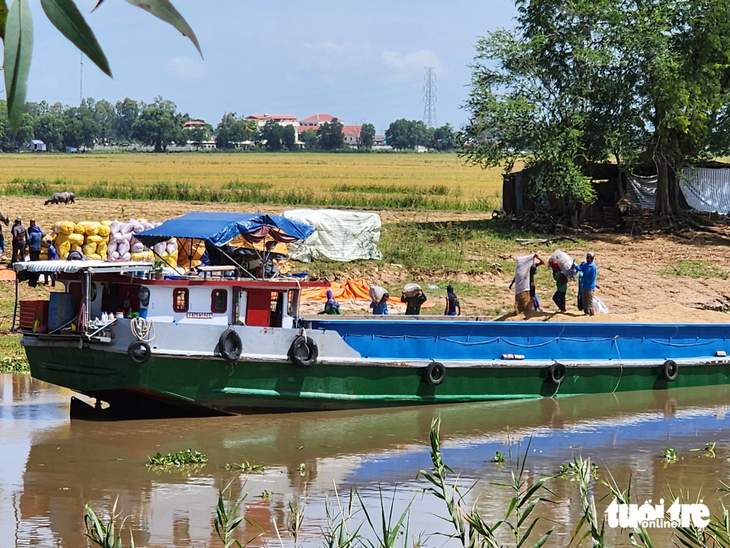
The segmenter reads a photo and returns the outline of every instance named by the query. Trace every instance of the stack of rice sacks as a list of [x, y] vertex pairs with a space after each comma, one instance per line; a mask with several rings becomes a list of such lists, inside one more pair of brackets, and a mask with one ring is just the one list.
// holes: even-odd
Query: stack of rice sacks
[[[74, 250], [80, 251], [86, 256], [94, 260], [151, 262], [156, 259], [155, 254], [135, 238], [135, 234], [155, 227], [162, 223], [151, 223], [144, 220], [131, 219], [126, 223], [121, 223], [117, 220], [111, 221], [84, 221], [77, 223], [69, 221], [64, 221], [57, 223], [51, 236], [60, 259], [66, 259], [69, 253]], [[155, 245], [155, 250], [170, 267], [176, 267], [178, 254], [176, 238], [166, 242]], [[47, 252], [47, 247], [42, 251]]]
[[162, 258], [169, 267], [176, 267], [178, 254], [177, 247], [177, 242], [174, 238], [168, 242], [161, 242], [154, 246], [155, 254], [136, 239], [135, 235], [160, 225], [162, 223], [152, 223], [142, 219], [130, 219], [130, 222], [122, 223], [116, 220], [110, 223], [111, 236], [107, 251], [107, 260], [114, 261], [143, 261], [150, 262], [156, 259], [155, 252]]

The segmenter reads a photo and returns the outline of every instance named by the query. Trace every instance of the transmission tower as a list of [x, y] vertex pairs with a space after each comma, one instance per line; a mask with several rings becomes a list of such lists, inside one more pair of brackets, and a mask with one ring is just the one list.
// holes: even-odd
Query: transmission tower
[[437, 125], [435, 104], [436, 104], [436, 76], [434, 72], [434, 67], [424, 67], [426, 71], [424, 89], [425, 93], [424, 98], [424, 109], [423, 120], [427, 127], [434, 127]]

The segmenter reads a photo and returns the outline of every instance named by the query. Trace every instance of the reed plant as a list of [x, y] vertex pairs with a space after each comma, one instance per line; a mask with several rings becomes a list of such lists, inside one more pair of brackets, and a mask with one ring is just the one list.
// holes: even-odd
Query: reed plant
[[[232, 497], [232, 484], [234, 480], [231, 480], [224, 489], [219, 491], [218, 503], [216, 507], [216, 514], [214, 520], [214, 525], [216, 533], [224, 548], [242, 548], [249, 545], [263, 534], [263, 530], [258, 523], [244, 516], [237, 515], [247, 497], [247, 493], [242, 493], [237, 497]], [[243, 522], [253, 525], [261, 529], [261, 533], [255, 536], [243, 544], [235, 537], [238, 528]]]
[[352, 523], [354, 512], [354, 492], [350, 491], [347, 508], [343, 508], [337, 489], [336, 482], [333, 482], [334, 486], [334, 508], [329, 499], [325, 499], [325, 509], [327, 521], [327, 528], [322, 530], [322, 535], [324, 540], [323, 544], [324, 548], [353, 548], [360, 539], [359, 533], [363, 524], [355, 525]]
[[[84, 524], [86, 529], [85, 536], [90, 540], [92, 544], [102, 548], [124, 548], [124, 544], [122, 536], [122, 531], [126, 523], [129, 516], [123, 518], [121, 523], [117, 524], [121, 514], [116, 511], [118, 500], [118, 496], [114, 504], [109, 518], [107, 522], [103, 523], [88, 503], [85, 507]], [[134, 548], [134, 541], [130, 525], [129, 530], [129, 548]]]
[[431, 456], [433, 467], [431, 471], [422, 470], [420, 474], [432, 485], [426, 490], [443, 501], [455, 530], [451, 537], [459, 540], [464, 548], [506, 548], [505, 544], [498, 537], [504, 531], [506, 536], [512, 537], [513, 545], [518, 548], [525, 547], [539, 548], [546, 543], [555, 528], [552, 528], [545, 532], [532, 544], [527, 543], [541, 518], [530, 519], [530, 515], [539, 504], [554, 502], [542, 496], [544, 492], [554, 495], [545, 484], [552, 477], [544, 477], [532, 483], [528, 479], [525, 469], [531, 443], [529, 443], [521, 459], [518, 453], [515, 462], [516, 466], [510, 470], [511, 483], [494, 485], [509, 488], [513, 493], [504, 518], [494, 523], [489, 523], [482, 518], [475, 501], [471, 509], [465, 509], [463, 496], [457, 482], [449, 485], [448, 476], [455, 473], [443, 461], [440, 440], [440, 416], [432, 421], [430, 434]]

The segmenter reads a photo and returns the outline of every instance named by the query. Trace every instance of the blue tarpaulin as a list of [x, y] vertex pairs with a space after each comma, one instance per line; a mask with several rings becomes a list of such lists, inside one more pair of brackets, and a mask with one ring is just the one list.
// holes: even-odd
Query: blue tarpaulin
[[222, 246], [239, 236], [248, 237], [254, 241], [258, 241], [267, 234], [278, 240], [283, 236], [287, 241], [304, 240], [314, 232], [315, 227], [289, 220], [281, 216], [261, 214], [218, 212], [192, 212], [170, 220], [157, 227], [137, 234], [136, 238], [146, 246], [150, 247], [160, 242], [175, 238], [198, 239], [206, 241], [215, 246]]

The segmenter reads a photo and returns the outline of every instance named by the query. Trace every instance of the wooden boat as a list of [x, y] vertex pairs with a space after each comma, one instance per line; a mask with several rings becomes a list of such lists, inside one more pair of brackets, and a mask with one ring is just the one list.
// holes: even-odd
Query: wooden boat
[[[55, 272], [66, 289], [50, 299], [68, 302], [67, 322], [48, 322], [47, 328], [25, 321], [22, 340], [35, 378], [71, 389], [124, 410], [142, 410], [161, 405], [197, 412], [239, 413], [269, 411], [342, 409], [532, 398], [727, 384], [730, 377], [728, 324], [632, 324], [516, 322], [477, 321], [466, 318], [403, 317], [302, 317], [299, 313], [299, 293], [308, 283], [293, 278], [255, 279], [241, 277], [237, 268], [233, 277], [225, 277], [232, 265], [211, 267], [205, 273], [152, 280], [152, 264], [81, 261], [42, 261], [14, 265], [17, 273]], [[220, 226], [191, 228], [177, 218], [137, 237], [147, 245], [172, 236], [198, 238], [212, 245], [240, 232], [240, 223], [216, 240]], [[265, 221], [267, 235], [284, 229], [276, 223]]]

